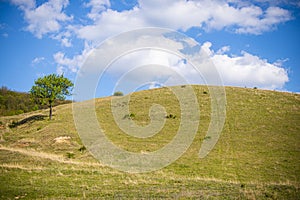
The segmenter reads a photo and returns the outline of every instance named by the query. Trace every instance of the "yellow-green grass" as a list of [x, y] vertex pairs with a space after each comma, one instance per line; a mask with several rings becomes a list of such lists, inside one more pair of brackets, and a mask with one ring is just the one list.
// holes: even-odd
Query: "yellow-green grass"
[[[192, 86], [198, 98], [200, 112], [200, 125], [194, 141], [188, 150], [175, 162], [163, 169], [149, 173], [133, 174], [118, 171], [112, 168], [105, 166], [90, 155], [88, 151], [78, 151], [83, 146], [74, 124], [71, 104], [54, 107], [54, 116], [52, 121], [47, 120], [48, 109], [20, 115], [0, 118], [0, 199], [28, 198], [77, 199], [88, 198], [93, 199], [100, 198], [166, 199], [277, 199], [299, 199], [300, 171], [300, 95], [296, 94], [243, 88], [226, 87], [226, 121], [218, 142], [212, 151], [204, 159], [199, 159], [198, 154], [205, 137], [210, 120], [211, 107], [209, 89], [204, 86]], [[114, 120], [111, 111], [111, 98], [121, 98], [112, 97], [96, 99], [96, 110], [98, 119], [107, 136], [116, 145], [131, 152], [146, 153], [159, 149], [171, 141], [176, 134], [180, 123], [180, 107], [175, 95], [167, 87], [158, 89], [136, 92], [131, 95], [130, 104], [130, 113], [134, 114], [133, 120], [140, 125], [146, 125], [151, 121], [148, 115], [150, 107], [154, 103], [159, 104], [165, 107], [167, 114], [177, 115], [175, 119], [167, 119], [164, 127], [159, 133], [152, 137], [144, 139], [135, 138], [123, 133]], [[9, 128], [13, 121], [16, 126]]]

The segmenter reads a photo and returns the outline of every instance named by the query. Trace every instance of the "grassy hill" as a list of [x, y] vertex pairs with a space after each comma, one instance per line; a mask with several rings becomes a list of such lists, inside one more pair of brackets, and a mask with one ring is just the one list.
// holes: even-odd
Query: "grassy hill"
[[[191, 146], [178, 160], [167, 167], [157, 171], [139, 174], [131, 174], [115, 170], [100, 163], [92, 157], [82, 144], [74, 125], [71, 104], [61, 105], [54, 108], [54, 118], [51, 122], [47, 118], [48, 110], [41, 110], [14, 116], [0, 117], [0, 199], [25, 199], [40, 198], [63, 199], [122, 199], [126, 198], [143, 199], [300, 199], [300, 95], [296, 94], [230, 87], [226, 87], [227, 109], [226, 121], [219, 140], [213, 150], [204, 159], [199, 159], [198, 155], [199, 149], [204, 140], [210, 121], [210, 96], [208, 90], [205, 86], [193, 86], [198, 99], [200, 110], [200, 125], [196, 136]], [[145, 153], [159, 149], [171, 141], [177, 131], [180, 121], [180, 110], [178, 101], [168, 88], [161, 88], [152, 90], [137, 92], [131, 95], [130, 106], [130, 112], [134, 114], [133, 118], [137, 124], [146, 125], [150, 120], [148, 113], [151, 103], [158, 103], [165, 107], [167, 113], [172, 113], [177, 118], [167, 119], [164, 127], [159, 133], [152, 137], [144, 139], [136, 138], [123, 133], [115, 123], [110, 109], [111, 99], [121, 97], [111, 97], [96, 99], [96, 110], [98, 119], [110, 140], [116, 145], [129, 151]], [[13, 129], [9, 126], [13, 121], [18, 123]]]

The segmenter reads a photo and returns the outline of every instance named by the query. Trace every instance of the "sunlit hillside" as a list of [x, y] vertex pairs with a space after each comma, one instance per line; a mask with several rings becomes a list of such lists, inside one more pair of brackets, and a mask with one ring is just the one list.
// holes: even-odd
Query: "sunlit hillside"
[[[296, 94], [243, 88], [226, 87], [226, 120], [221, 135], [214, 149], [205, 158], [200, 159], [198, 155], [201, 145], [205, 140], [209, 140], [206, 135], [210, 121], [211, 111], [210, 94], [208, 88], [204, 86], [193, 86], [198, 99], [200, 112], [200, 124], [193, 143], [179, 159], [170, 165], [160, 170], [148, 173], [134, 174], [119, 171], [104, 165], [93, 157], [83, 144], [76, 130], [72, 113], [72, 104], [55, 106], [53, 120], [49, 121], [47, 117], [48, 109], [12, 116], [0, 117], [0, 199], [25, 199], [40, 198], [63, 199], [111, 199], [115, 198], [120, 199], [128, 198], [139, 199], [291, 199], [300, 199], [300, 95]], [[129, 117], [139, 125], [145, 126], [150, 122], [149, 109], [155, 103], [165, 107], [166, 113], [177, 117], [168, 117], [164, 126], [157, 135], [147, 138], [136, 138], [123, 133], [114, 120], [111, 110], [111, 99], [120, 97], [110, 97], [96, 99], [96, 111], [99, 123], [109, 139], [116, 145], [128, 151], [139, 153], [145, 153], [155, 151], [169, 143], [176, 134], [180, 124], [181, 116], [179, 103], [175, 95], [167, 88], [161, 88], [132, 93], [129, 105], [131, 116], [124, 116], [125, 121]]]

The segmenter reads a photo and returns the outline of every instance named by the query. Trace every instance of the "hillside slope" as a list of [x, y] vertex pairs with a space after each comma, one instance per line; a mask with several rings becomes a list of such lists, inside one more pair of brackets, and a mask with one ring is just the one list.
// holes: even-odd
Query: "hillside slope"
[[[178, 160], [167, 167], [154, 172], [139, 174], [132, 174], [121, 172], [105, 166], [91, 156], [82, 143], [76, 130], [72, 114], [72, 104], [61, 105], [54, 108], [54, 121], [47, 120], [48, 109], [15, 116], [0, 117], [0, 199], [21, 198], [52, 198], [56, 199], [109, 198], [163, 199], [186, 198], [248, 199], [299, 199], [300, 171], [300, 95], [287, 93], [230, 87], [226, 87], [227, 108], [226, 121], [219, 140], [213, 150], [204, 159], [199, 159], [198, 153], [203, 141], [209, 139], [205, 137], [210, 121], [210, 95], [208, 89], [204, 86], [193, 86], [199, 102], [200, 114], [200, 123], [197, 134], [191, 146]], [[144, 139], [132, 137], [122, 132], [113, 119], [110, 107], [112, 97], [96, 99], [96, 110], [98, 119], [108, 138], [116, 145], [126, 150], [139, 153], [145, 153], [158, 150], [171, 141], [176, 134], [180, 121], [180, 107], [175, 95], [167, 88], [162, 88], [132, 93], [130, 101], [130, 109], [131, 117], [137, 124], [145, 126], [151, 121], [147, 113], [154, 102], [165, 107], [167, 113], [177, 117], [167, 119], [164, 128], [155, 136]], [[14, 120], [17, 126], [13, 128], [8, 127]]]

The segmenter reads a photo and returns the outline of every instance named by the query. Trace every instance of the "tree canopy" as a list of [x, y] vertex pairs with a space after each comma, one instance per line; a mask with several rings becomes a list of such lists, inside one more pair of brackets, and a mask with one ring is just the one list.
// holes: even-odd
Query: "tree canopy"
[[124, 95], [123, 92], [119, 91], [115, 91], [117, 92], [114, 92], [113, 96], [123, 96]]
[[32, 96], [36, 101], [38, 103], [43, 105], [47, 104], [48, 105], [50, 109], [49, 114], [49, 119], [53, 118], [52, 117], [52, 107], [55, 100], [64, 100], [66, 95], [67, 96], [71, 95], [71, 91], [73, 87], [73, 83], [62, 75], [51, 74], [46, 76], [38, 78], [39, 79], [35, 80], [35, 85], [31, 88], [30, 92]]

